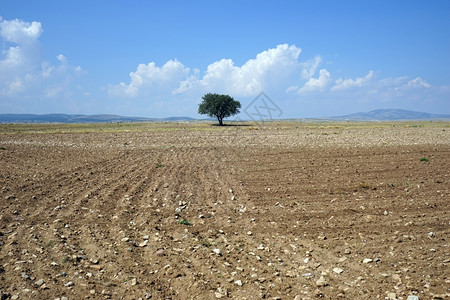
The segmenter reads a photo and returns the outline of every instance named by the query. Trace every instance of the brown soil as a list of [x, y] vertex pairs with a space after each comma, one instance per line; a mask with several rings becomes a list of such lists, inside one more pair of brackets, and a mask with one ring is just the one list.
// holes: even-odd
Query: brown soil
[[0, 289], [3, 298], [26, 299], [205, 299], [227, 298], [244, 299], [310, 299], [321, 297], [328, 299], [405, 299], [410, 295], [418, 295], [421, 299], [448, 298], [450, 294], [449, 208], [450, 194], [450, 128], [448, 122], [416, 127], [405, 124], [352, 126], [348, 125], [325, 126], [290, 123], [275, 123], [259, 126], [213, 127], [209, 125], [156, 124], [142, 130], [102, 132], [3, 132], [0, 136]]

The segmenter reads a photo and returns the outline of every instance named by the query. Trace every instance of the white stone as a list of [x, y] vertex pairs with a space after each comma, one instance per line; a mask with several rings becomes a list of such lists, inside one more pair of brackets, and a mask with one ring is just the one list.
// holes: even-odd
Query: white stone
[[148, 244], [148, 240], [145, 240], [139, 244], [139, 247], [144, 247]]
[[387, 298], [388, 296], [388, 299], [392, 300], [396, 300], [397, 298], [397, 297], [396, 293], [390, 292], [392, 293], [388, 293]]
[[316, 285], [319, 287], [328, 285], [328, 283], [324, 276], [322, 276], [316, 281]]
[[41, 280], [37, 280], [35, 283], [36, 287], [37, 285], [38, 287], [43, 285], [44, 283], [43, 279], [39, 279]]

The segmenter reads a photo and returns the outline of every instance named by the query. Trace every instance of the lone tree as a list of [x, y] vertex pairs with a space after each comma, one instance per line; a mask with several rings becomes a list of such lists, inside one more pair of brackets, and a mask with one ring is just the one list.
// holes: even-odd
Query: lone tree
[[221, 127], [223, 124], [223, 119], [239, 113], [241, 106], [240, 102], [234, 99], [228, 95], [223, 95], [208, 93], [202, 97], [203, 101], [199, 104], [198, 113], [201, 114], [205, 114], [211, 117], [216, 117]]

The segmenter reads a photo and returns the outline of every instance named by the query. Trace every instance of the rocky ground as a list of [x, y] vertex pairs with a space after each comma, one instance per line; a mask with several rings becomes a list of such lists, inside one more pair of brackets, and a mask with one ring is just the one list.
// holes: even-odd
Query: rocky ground
[[127, 129], [119, 126], [109, 130], [99, 130], [94, 126], [78, 130], [60, 125], [23, 127], [0, 125], [0, 288], [2, 299], [215, 299], [222, 298], [249, 299], [406, 299], [414, 295], [422, 299], [448, 299], [450, 294], [449, 242], [450, 222], [450, 123], [354, 123], [318, 124], [282, 122], [221, 127], [204, 124], [148, 124]]

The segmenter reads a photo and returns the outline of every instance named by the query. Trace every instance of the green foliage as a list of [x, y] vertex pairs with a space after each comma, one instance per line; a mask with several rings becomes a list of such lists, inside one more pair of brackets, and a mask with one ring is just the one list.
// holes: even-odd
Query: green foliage
[[178, 221], [178, 223], [184, 225], [188, 225], [188, 226], [192, 225], [189, 221], [185, 219], [182, 219]]
[[429, 162], [429, 159], [425, 157], [423, 157], [419, 159], [421, 160], [419, 161], [424, 162]]
[[239, 113], [241, 106], [240, 102], [234, 99], [228, 95], [223, 95], [208, 93], [202, 97], [203, 101], [199, 104], [198, 113], [207, 115], [211, 117], [216, 117], [218, 121], [221, 126], [223, 125], [223, 119]]

